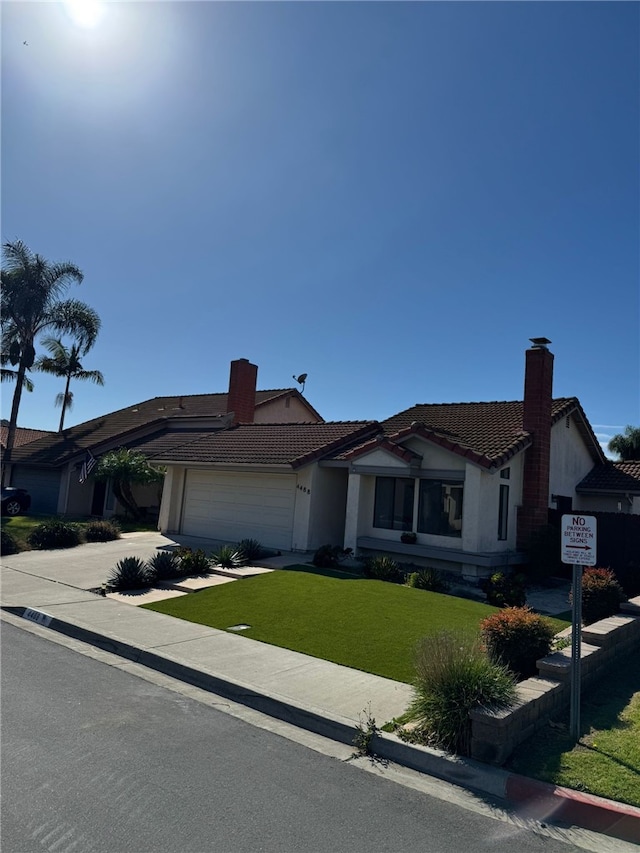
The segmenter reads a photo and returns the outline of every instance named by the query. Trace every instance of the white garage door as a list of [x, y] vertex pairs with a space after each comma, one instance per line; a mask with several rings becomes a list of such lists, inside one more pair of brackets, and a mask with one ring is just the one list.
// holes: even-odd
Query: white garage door
[[247, 538], [254, 538], [267, 547], [286, 550], [291, 549], [292, 543], [296, 475], [266, 474], [262, 475], [188, 470], [186, 479], [182, 529], [183, 534], [235, 542]]

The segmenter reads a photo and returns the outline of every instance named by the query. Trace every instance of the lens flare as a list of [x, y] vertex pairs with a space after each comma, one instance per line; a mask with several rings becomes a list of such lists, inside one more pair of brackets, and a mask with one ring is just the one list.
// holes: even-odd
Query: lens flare
[[103, 18], [105, 10], [104, 4], [98, 0], [65, 0], [64, 4], [66, 12], [72, 21], [78, 26], [82, 28], [91, 29], [97, 26]]

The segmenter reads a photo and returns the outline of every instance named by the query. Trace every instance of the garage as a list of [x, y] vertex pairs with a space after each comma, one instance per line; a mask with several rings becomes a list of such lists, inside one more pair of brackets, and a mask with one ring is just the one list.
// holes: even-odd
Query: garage
[[247, 474], [231, 472], [214, 472], [198, 470], [187, 470], [183, 504], [182, 531], [185, 535], [236, 542], [246, 538], [255, 538], [265, 547], [288, 550], [292, 547], [296, 478], [295, 474]]
[[53, 515], [57, 513], [60, 485], [60, 469], [31, 468], [15, 465], [11, 475], [11, 486], [26, 489], [31, 497], [30, 514], [49, 514]]

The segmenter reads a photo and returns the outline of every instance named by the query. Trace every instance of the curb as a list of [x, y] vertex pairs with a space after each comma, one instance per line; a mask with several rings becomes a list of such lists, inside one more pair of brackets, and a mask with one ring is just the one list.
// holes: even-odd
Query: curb
[[[536, 780], [467, 758], [453, 756], [440, 750], [403, 741], [394, 734], [376, 731], [371, 738], [371, 753], [376, 756], [480, 794], [505, 800], [534, 820], [568, 824], [640, 845], [640, 808]], [[87, 628], [51, 616], [39, 610], [22, 606], [4, 606], [2, 610], [41, 625], [189, 684], [252, 708], [272, 717], [338, 742], [353, 746], [359, 726], [351, 720], [336, 715], [328, 716], [326, 711], [312, 706], [303, 707], [280, 695], [256, 689], [242, 682], [197, 669], [165, 655], [144, 650]]]

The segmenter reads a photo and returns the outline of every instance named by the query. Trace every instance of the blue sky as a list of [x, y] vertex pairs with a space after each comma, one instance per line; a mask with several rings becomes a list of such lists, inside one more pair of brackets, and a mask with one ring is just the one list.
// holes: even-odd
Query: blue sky
[[[85, 282], [72, 293], [94, 306], [104, 327], [84, 366], [105, 373], [105, 388], [77, 383], [68, 426], [152, 396], [226, 391], [230, 359], [245, 357], [259, 365], [259, 388], [292, 387], [292, 375], [307, 372], [306, 396], [327, 420], [382, 418], [417, 403], [522, 398], [524, 351], [531, 336], [547, 336], [555, 356], [555, 396], [577, 396], [602, 441], [628, 424], [640, 425], [639, 4], [623, 2], [227, 3], [189, 2], [109, 3], [95, 28], [79, 27], [65, 3], [2, 3], [2, 240], [20, 239], [51, 260], [73, 259], [85, 272]], [[35, 393], [23, 395], [19, 425], [56, 430], [60, 412], [53, 406], [60, 382], [37, 374]], [[2, 387], [3, 416], [9, 417], [11, 387]]]

